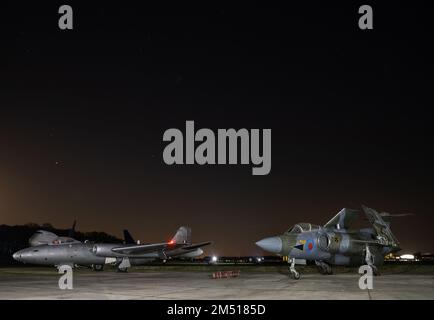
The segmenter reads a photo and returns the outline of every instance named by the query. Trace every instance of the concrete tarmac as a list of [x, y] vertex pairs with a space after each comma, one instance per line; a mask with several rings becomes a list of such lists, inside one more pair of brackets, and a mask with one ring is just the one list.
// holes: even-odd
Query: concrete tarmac
[[374, 290], [361, 290], [358, 285], [359, 275], [355, 273], [346, 273], [326, 276], [314, 273], [302, 274], [301, 280], [292, 280], [287, 274], [276, 272], [242, 272], [238, 278], [211, 279], [211, 272], [200, 271], [196, 272], [189, 271], [145, 272], [131, 270], [127, 273], [118, 273], [113, 271], [95, 272], [88, 270], [80, 270], [74, 271], [73, 290], [60, 290], [58, 286], [59, 275], [56, 269], [50, 268], [0, 268], [0, 299], [262, 299], [375, 299], [434, 299], [434, 275], [418, 274], [387, 274], [374, 278]]

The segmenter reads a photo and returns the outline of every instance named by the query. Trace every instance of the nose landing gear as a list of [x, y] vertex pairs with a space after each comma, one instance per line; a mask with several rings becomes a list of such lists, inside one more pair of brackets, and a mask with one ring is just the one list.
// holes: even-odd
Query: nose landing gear
[[300, 274], [295, 268], [295, 258], [291, 258], [287, 260], [290, 265], [289, 270], [292, 278], [296, 280], [300, 279]]

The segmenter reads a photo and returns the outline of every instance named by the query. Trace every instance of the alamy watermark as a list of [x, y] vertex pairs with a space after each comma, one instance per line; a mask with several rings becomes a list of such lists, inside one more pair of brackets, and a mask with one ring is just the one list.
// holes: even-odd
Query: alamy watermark
[[[361, 5], [358, 10], [358, 13], [362, 15], [358, 18], [358, 25], [361, 30], [373, 30], [373, 8], [369, 5]], [[62, 30], [73, 30], [73, 8], [69, 5], [61, 5], [59, 8], [58, 13], [61, 14], [58, 21], [58, 27]]]
[[373, 271], [371, 266], [367, 265], [361, 265], [359, 269], [359, 274], [361, 274], [361, 276], [358, 283], [361, 290], [365, 290], [367, 289], [372, 290], [373, 288]]
[[[253, 164], [252, 175], [268, 175], [271, 170], [271, 129], [251, 129], [250, 131], [244, 128], [238, 130], [232, 129], [218, 129], [216, 134], [210, 129], [206, 128], [202, 128], [195, 132], [195, 125], [194, 121], [186, 121], [185, 136], [181, 130], [174, 128], [168, 129], [164, 132], [163, 141], [169, 142], [163, 152], [163, 160], [167, 165], [180, 164], [218, 165], [233, 164]], [[239, 153], [238, 150], [238, 145], [242, 146]], [[262, 141], [262, 153], [260, 149]]]
[[72, 290], [73, 288], [73, 270], [71, 266], [67, 265], [60, 265], [58, 269], [59, 274], [62, 274], [58, 282], [59, 288], [62, 290], [67, 290], [65, 289]]

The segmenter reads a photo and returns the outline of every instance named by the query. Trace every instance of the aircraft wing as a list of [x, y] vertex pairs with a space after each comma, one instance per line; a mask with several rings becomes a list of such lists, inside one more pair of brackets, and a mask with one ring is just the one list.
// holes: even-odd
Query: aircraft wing
[[113, 252], [125, 255], [129, 255], [133, 256], [140, 255], [152, 252], [167, 250], [168, 251], [177, 249], [181, 249], [184, 251], [191, 251], [204, 246], [211, 244], [213, 242], [205, 242], [196, 244], [189, 245], [169, 243], [159, 243], [151, 244], [135, 245], [118, 247], [112, 249]]
[[156, 243], [154, 244], [149, 244], [137, 245], [125, 246], [114, 248], [111, 250], [114, 252], [126, 255], [139, 255], [147, 253], [156, 251], [160, 251], [169, 248], [176, 248], [177, 246], [173, 244], [167, 243]]
[[210, 241], [208, 242], [204, 242], [196, 244], [189, 245], [181, 247], [181, 249], [191, 251], [189, 250], [194, 250], [198, 248], [212, 244], [212, 242]]
[[382, 246], [386, 246], [386, 244], [384, 244], [378, 241], [372, 240], [359, 240], [353, 239], [349, 241], [351, 241], [351, 242], [367, 244]]
[[210, 240], [209, 242], [205, 242], [194, 244], [186, 245], [182, 245], [174, 250], [169, 249], [167, 252], [167, 255], [171, 257], [174, 257], [181, 256], [190, 252], [192, 252], [204, 246], [212, 244], [212, 243]]
[[344, 208], [323, 226], [325, 228], [342, 229], [346, 229], [350, 227], [351, 222], [355, 220], [358, 216], [360, 212], [359, 210], [351, 209], [348, 208]]
[[372, 225], [374, 229], [377, 234], [377, 238], [383, 243], [389, 246], [398, 246], [399, 242], [398, 241], [391, 231], [390, 227], [390, 223], [385, 221], [382, 216], [375, 210], [366, 206], [362, 206], [363, 209], [368, 219]]

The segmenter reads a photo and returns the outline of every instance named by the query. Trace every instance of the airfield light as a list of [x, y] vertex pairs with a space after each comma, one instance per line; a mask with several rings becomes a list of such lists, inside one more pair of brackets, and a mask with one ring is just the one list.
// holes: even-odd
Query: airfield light
[[212, 258], [212, 262], [217, 262], [218, 259], [217, 256], [213, 256]]
[[415, 259], [414, 255], [410, 254], [403, 254], [405, 255], [401, 255], [400, 258], [404, 260], [413, 260]]

